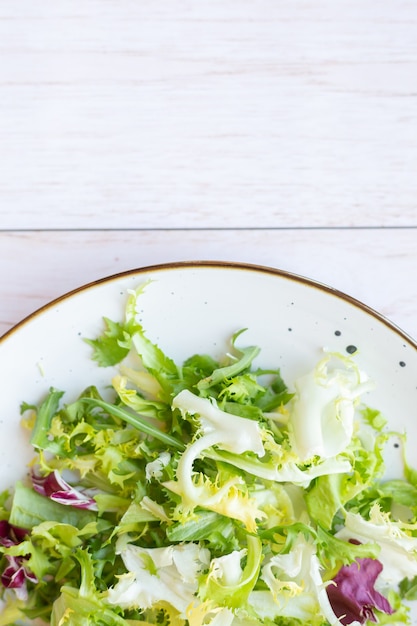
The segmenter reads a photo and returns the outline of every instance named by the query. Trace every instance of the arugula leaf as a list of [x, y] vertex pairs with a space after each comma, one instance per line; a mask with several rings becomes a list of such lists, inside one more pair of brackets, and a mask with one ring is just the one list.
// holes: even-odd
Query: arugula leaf
[[[208, 376], [202, 379], [198, 382], [197, 387], [200, 392], [206, 391], [212, 387], [227, 379], [232, 378], [243, 371], [249, 368], [255, 358], [260, 353], [260, 348], [256, 346], [250, 346], [237, 351], [237, 359], [231, 364], [216, 369]], [[232, 338], [232, 344], [234, 348], [236, 348], [235, 344], [236, 340], [246, 329], [242, 329], [234, 334]]]
[[147, 421], [138, 414], [127, 410], [122, 407], [100, 400], [92, 398], [85, 398], [83, 401], [93, 407], [99, 407], [111, 415], [113, 415], [130, 424], [139, 430], [161, 441], [169, 446], [180, 450], [184, 449], [184, 444], [173, 437], [169, 434], [164, 432]]
[[51, 388], [47, 396], [37, 410], [35, 425], [32, 433], [30, 442], [35, 449], [41, 449], [53, 451], [57, 451], [55, 447], [49, 440], [49, 433], [52, 420], [58, 410], [60, 400], [65, 393], [54, 388]]

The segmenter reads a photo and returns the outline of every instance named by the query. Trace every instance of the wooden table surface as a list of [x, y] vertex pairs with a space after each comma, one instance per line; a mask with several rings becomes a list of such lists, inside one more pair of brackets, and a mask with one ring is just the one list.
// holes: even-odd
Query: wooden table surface
[[316, 279], [367, 303], [417, 339], [417, 3], [413, 0], [323, 0], [294, 2], [289, 0], [212, 0], [203, 3], [186, 0], [43, 0], [1, 0], [0, 15], [0, 335], [43, 304], [87, 282], [128, 269], [172, 261], [210, 259], [268, 265]]

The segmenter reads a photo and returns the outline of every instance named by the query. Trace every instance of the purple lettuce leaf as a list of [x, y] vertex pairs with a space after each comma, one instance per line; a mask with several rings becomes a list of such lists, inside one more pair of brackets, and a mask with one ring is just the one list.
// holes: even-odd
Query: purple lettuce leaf
[[[4, 554], [7, 564], [0, 575], [0, 580], [3, 587], [10, 589], [14, 589], [18, 598], [22, 600], [26, 600], [28, 596], [26, 582], [29, 581], [35, 584], [38, 582], [37, 577], [26, 567], [27, 561], [27, 556], [15, 556]], [[20, 544], [28, 534], [27, 530], [13, 525], [5, 520], [0, 520], [0, 544], [6, 548]]]
[[359, 558], [349, 565], [342, 566], [327, 589], [328, 596], [334, 612], [342, 624], [348, 625], [355, 621], [363, 624], [367, 621], [378, 622], [375, 613], [375, 609], [391, 615], [394, 611], [386, 598], [376, 590], [374, 586], [377, 578], [382, 570], [382, 565], [380, 561], [370, 558]]
[[32, 473], [32, 483], [35, 490], [40, 494], [54, 501], [64, 505], [71, 506], [81, 509], [96, 510], [98, 509], [96, 502], [92, 497], [67, 483], [56, 470], [46, 476], [42, 476]]
[[21, 543], [28, 534], [27, 530], [11, 524], [6, 520], [0, 520], [0, 544], [6, 547], [14, 545]]

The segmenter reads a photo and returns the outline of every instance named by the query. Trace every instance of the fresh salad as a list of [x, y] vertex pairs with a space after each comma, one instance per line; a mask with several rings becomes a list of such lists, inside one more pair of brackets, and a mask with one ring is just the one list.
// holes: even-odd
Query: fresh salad
[[230, 338], [230, 350], [219, 361], [206, 354], [191, 355], [183, 364], [176, 363], [148, 338], [137, 316], [137, 304], [145, 285], [128, 294], [124, 321], [106, 319], [102, 337], [86, 339], [99, 366], [116, 368], [116, 376], [109, 376], [109, 388], [86, 387], [76, 400], [66, 401], [64, 390], [52, 388], [38, 407], [22, 403], [22, 420], [29, 430], [34, 453], [27, 481], [18, 482], [0, 499], [0, 559], [1, 593], [0, 625], [48, 623], [52, 626], [264, 626], [391, 624], [410, 624], [409, 601], [417, 597], [417, 473], [404, 461], [404, 477], [385, 479], [384, 451], [392, 436], [380, 412], [364, 405], [363, 397], [372, 384], [355, 362], [356, 357], [325, 352], [313, 370], [287, 385], [277, 369], [261, 369], [258, 347], [245, 345], [245, 330], [239, 330]]

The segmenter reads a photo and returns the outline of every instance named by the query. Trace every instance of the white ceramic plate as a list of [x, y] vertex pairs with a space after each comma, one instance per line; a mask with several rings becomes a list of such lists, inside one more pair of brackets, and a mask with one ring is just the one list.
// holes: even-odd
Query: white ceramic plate
[[[67, 391], [64, 400], [71, 400], [90, 383], [104, 387], [112, 377], [109, 370], [98, 367], [91, 359], [91, 349], [82, 337], [95, 337], [103, 330], [102, 316], [122, 320], [127, 291], [152, 278], [141, 300], [143, 309], [141, 317], [148, 336], [173, 358], [180, 360], [196, 352], [208, 352], [215, 356], [225, 351], [232, 333], [244, 327], [248, 329], [241, 339], [241, 345], [256, 344], [263, 348], [257, 362], [264, 367], [279, 366], [286, 382], [311, 369], [321, 356], [323, 348], [344, 353], [354, 346], [358, 349], [356, 361], [375, 381], [376, 387], [366, 398], [367, 404], [381, 410], [392, 428], [408, 431], [409, 441], [415, 442], [417, 434], [417, 344], [398, 328], [366, 306], [339, 292], [302, 277], [273, 269], [246, 265], [204, 262], [200, 263], [182, 263], [144, 268], [121, 274], [90, 284], [66, 295], [33, 314], [0, 340], [0, 378], [2, 392], [0, 406], [0, 487], [4, 488], [25, 474], [27, 461], [32, 457], [27, 434], [20, 428], [20, 402], [38, 403], [51, 386]], [[389, 473], [394, 476], [400, 471], [399, 452], [393, 448], [389, 452]]]
[[0, 339], [0, 377], [2, 392], [0, 407], [0, 489], [25, 473], [25, 464], [31, 455], [26, 433], [20, 428], [20, 402], [38, 403], [51, 386], [67, 391], [65, 398], [69, 400], [89, 384], [107, 385], [112, 373], [91, 360], [91, 349], [81, 338], [97, 336], [103, 329], [103, 315], [115, 320], [123, 319], [127, 291], [148, 280], [152, 280], [141, 299], [143, 310], [141, 316], [149, 337], [176, 360], [200, 351], [215, 355], [224, 352], [232, 333], [241, 328], [248, 329], [241, 339], [242, 344], [257, 344], [263, 349], [257, 361], [264, 367], [279, 366], [286, 382], [308, 370], [317, 362], [324, 348], [345, 353], [352, 345], [358, 349], [356, 361], [375, 380], [376, 388], [367, 398], [367, 403], [381, 410], [395, 429], [407, 429], [411, 442], [417, 437], [417, 344], [391, 323], [365, 305], [335, 290], [305, 278], [270, 268], [238, 264], [195, 262], [147, 267], [108, 277], [67, 294], [37, 311]]

